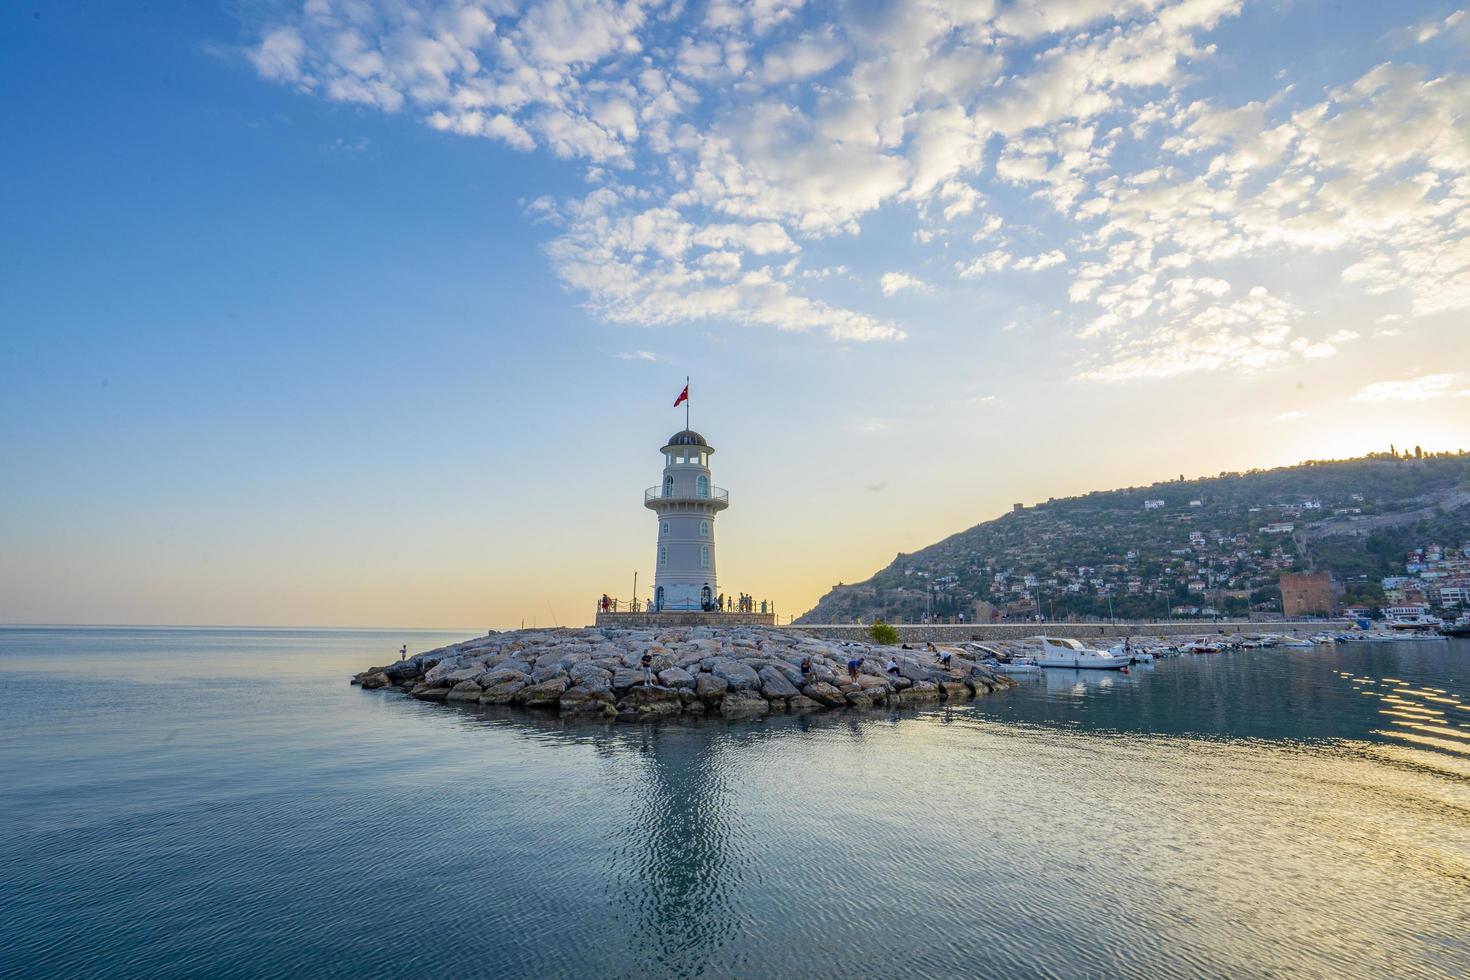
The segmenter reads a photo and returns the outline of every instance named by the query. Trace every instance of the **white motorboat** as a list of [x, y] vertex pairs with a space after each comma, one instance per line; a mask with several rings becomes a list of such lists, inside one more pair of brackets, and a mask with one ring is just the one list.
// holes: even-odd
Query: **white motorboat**
[[1115, 644], [1106, 651], [1116, 656], [1127, 657], [1134, 663], [1152, 663], [1155, 659], [1153, 654], [1143, 649], [1123, 644]]
[[1317, 644], [1310, 640], [1295, 637], [1285, 636], [1277, 639], [1275, 646], [1286, 648], [1301, 649], [1313, 649]]
[[1439, 618], [1426, 614], [1408, 614], [1396, 616], [1387, 620], [1385, 625], [1392, 630], [1437, 630], [1443, 626], [1443, 622]]
[[1448, 636], [1438, 632], [1395, 632], [1388, 635], [1387, 639], [1392, 642], [1425, 642], [1448, 641]]
[[1041, 667], [1035, 663], [1023, 660], [1006, 662], [991, 659], [981, 661], [981, 665], [998, 673], [1007, 674], [1041, 674]]
[[1132, 657], [1115, 654], [1109, 651], [1088, 648], [1073, 638], [1037, 637], [1042, 645], [1042, 651], [1034, 660], [1041, 667], [1081, 669], [1119, 670], [1129, 666]]

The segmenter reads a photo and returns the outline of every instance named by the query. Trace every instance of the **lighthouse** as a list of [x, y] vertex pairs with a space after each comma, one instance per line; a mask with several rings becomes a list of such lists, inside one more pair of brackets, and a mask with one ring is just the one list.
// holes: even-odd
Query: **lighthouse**
[[661, 483], [644, 491], [644, 505], [657, 516], [657, 543], [655, 561], [654, 607], [659, 611], [712, 611], [720, 592], [716, 579], [715, 516], [729, 506], [728, 491], [712, 484], [709, 460], [714, 451], [703, 436], [688, 428], [672, 435], [661, 450], [664, 460]]

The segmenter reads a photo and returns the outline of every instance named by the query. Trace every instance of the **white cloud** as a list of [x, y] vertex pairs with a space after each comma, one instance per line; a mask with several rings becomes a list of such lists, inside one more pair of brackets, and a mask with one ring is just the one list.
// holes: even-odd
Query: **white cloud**
[[656, 362], [662, 359], [658, 355], [652, 352], [643, 350], [617, 352], [613, 356], [618, 359], [633, 361], [639, 361]]
[[1376, 382], [1365, 386], [1354, 397], [1354, 401], [1371, 402], [1400, 401], [1424, 401], [1444, 397], [1455, 379], [1453, 374], [1441, 373], [1405, 380]]
[[[1359, 337], [1318, 317], [1324, 298], [1374, 297], [1417, 318], [1470, 309], [1470, 145], [1463, 126], [1470, 76], [1391, 62], [1314, 92], [1284, 84], [1242, 104], [1219, 98], [1205, 82], [1218, 56], [1211, 30], [1243, 9], [1240, 0], [949, 0], [832, 12], [798, 0], [714, 0], [702, 5], [653, 0], [304, 0], [296, 12], [268, 24], [247, 53], [260, 77], [335, 101], [407, 114], [438, 130], [561, 159], [583, 168], [584, 189], [527, 208], [558, 236], [545, 247], [557, 275], [592, 312], [611, 321], [649, 326], [706, 320], [825, 332], [838, 342], [903, 339], [905, 326], [835, 300], [835, 283], [795, 261], [836, 264], [826, 240], [862, 234], [876, 212], [908, 208], [917, 226], [886, 240], [927, 257], [969, 237], [981, 254], [946, 258], [963, 280], [998, 273], [1067, 269], [1008, 289], [1068, 291], [1080, 375], [1095, 378], [1154, 377], [1206, 370], [1256, 371], [1302, 358], [1331, 356]], [[1329, 286], [1241, 280], [1247, 269], [1281, 269], [1294, 257], [1312, 260], [1338, 279]], [[1413, 23], [1408, 41], [1423, 51], [1464, 37], [1470, 17], [1453, 15]], [[882, 280], [884, 295], [917, 286]]]
[[925, 292], [931, 289], [929, 284], [907, 273], [899, 272], [888, 272], [881, 277], [880, 286], [882, 293], [885, 297], [890, 297], [905, 290]]

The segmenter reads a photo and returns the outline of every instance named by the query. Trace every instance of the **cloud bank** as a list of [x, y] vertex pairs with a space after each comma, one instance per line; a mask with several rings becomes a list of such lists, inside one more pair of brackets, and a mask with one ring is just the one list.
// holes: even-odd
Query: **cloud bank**
[[[901, 263], [924, 273], [872, 273], [884, 297], [907, 289], [956, 290], [1005, 278], [1058, 302], [1074, 334], [1078, 376], [1106, 382], [1209, 370], [1256, 371], [1301, 358], [1328, 358], [1356, 339], [1318, 314], [1325, 297], [1341, 293], [1394, 304], [1407, 320], [1470, 308], [1470, 77], [1415, 66], [1416, 45], [1461, 42], [1464, 14], [1405, 25], [1405, 63], [1385, 62], [1312, 94], [1284, 82], [1269, 97], [1240, 104], [1211, 95], [1208, 79], [1220, 56], [1211, 34], [1242, 13], [1242, 0], [924, 0], [857, 7], [790, 0], [540, 0], [534, 3], [431, 0], [307, 0], [291, 17], [267, 27], [247, 52], [260, 76], [326, 99], [412, 114], [434, 129], [572, 162], [584, 180], [581, 194], [537, 197], [527, 211], [555, 229], [545, 251], [560, 280], [599, 318], [643, 327], [709, 321], [825, 333], [838, 343], [900, 341], [913, 326], [839, 300], [807, 258], [835, 241], [859, 238], [880, 270]], [[1315, 262], [1314, 282], [1264, 281], [1255, 270], [1287, 255]], [[864, 226], [881, 210], [910, 216], [912, 239], [869, 241]]]

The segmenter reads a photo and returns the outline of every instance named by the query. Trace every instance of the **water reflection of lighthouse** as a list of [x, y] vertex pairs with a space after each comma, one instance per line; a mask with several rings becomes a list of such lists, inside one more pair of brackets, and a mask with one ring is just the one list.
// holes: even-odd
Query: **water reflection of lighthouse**
[[689, 976], [709, 972], [738, 919], [732, 902], [741, 883], [740, 838], [728, 785], [726, 742], [698, 728], [665, 726], [645, 728], [636, 739], [644, 763], [643, 777], [630, 787], [634, 817], [626, 843], [615, 852], [613, 872], [632, 923], [644, 971]]

